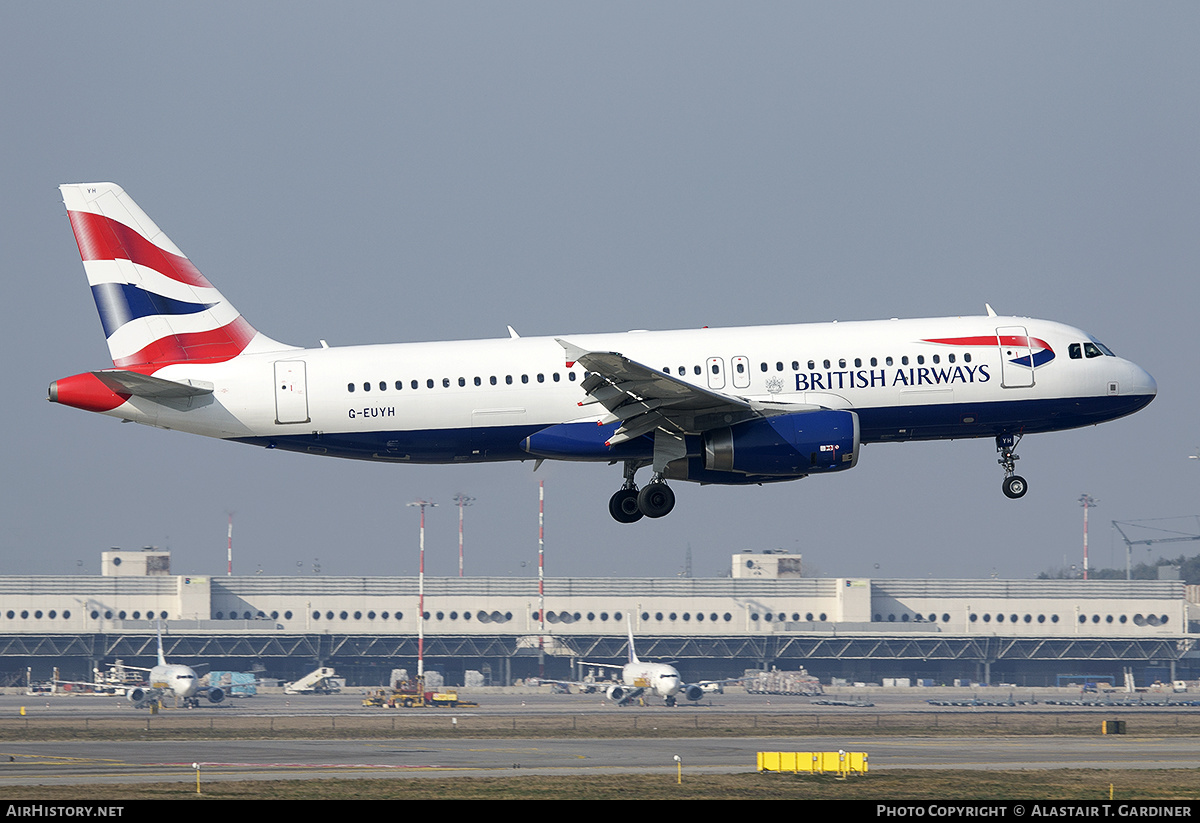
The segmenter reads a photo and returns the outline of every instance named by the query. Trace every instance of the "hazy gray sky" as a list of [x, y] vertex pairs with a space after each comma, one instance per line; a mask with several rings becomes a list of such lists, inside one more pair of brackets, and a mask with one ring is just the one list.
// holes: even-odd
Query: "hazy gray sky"
[[[456, 570], [456, 491], [478, 498], [467, 514], [468, 574], [532, 574], [535, 568], [538, 479], [546, 480], [549, 574], [674, 576], [690, 547], [696, 576], [723, 573], [733, 551], [790, 548], [826, 576], [1023, 577], [1079, 560], [1082, 492], [1100, 499], [1092, 520], [1092, 566], [1124, 563], [1107, 521], [1198, 513], [1196, 317], [1200, 293], [1200, 6], [1194, 3], [618, 3], [8, 3], [0, 27], [0, 141], [5, 155], [0, 237], [4, 274], [3, 347], [14, 376], [4, 409], [3, 573], [96, 573], [106, 547], [169, 546], [177, 573], [224, 573], [226, 513], [234, 510], [237, 571], [337, 574], [415, 574], [418, 496], [443, 504], [428, 516], [429, 573]], [[622, 527], [606, 511], [621, 469], [597, 465], [382, 466], [281, 453], [135, 426], [45, 402], [50, 380], [111, 364], [57, 184], [100, 180], [119, 182], [257, 328], [280, 341], [303, 345], [499, 337], [511, 323], [522, 335], [969, 314], [995, 309], [1079, 325], [1157, 377], [1159, 398], [1141, 414], [1096, 428], [1026, 438], [1018, 467], [1032, 488], [1023, 501], [1006, 500], [991, 440], [868, 446], [854, 472], [757, 489], [674, 484], [679, 500], [670, 518]]]

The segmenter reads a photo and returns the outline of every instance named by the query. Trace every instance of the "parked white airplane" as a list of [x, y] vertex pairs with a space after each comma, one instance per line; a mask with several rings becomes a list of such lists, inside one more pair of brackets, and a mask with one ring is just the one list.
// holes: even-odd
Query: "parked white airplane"
[[[729, 681], [708, 681], [692, 684], [684, 683], [677, 669], [669, 664], [640, 661], [636, 654], [631, 622], [628, 634], [628, 662], [622, 665], [598, 663], [587, 663], [583, 665], [621, 670], [621, 683], [607, 686], [606, 697], [623, 706], [647, 694], [661, 698], [666, 706], [674, 708], [680, 696], [692, 702], [701, 700], [705, 693], [704, 686], [711, 684], [733, 682]], [[544, 681], [561, 683], [582, 687], [589, 687], [597, 684], [559, 681]]]
[[[116, 184], [65, 184], [61, 189], [115, 366], [58, 380], [49, 386], [50, 401], [149, 425], [298, 452], [395, 463], [445, 463], [548, 459], [623, 463], [625, 484], [610, 499], [610, 513], [621, 523], [666, 515], [675, 503], [667, 479], [717, 484], [762, 484], [854, 468], [864, 442], [995, 437], [1007, 497], [1024, 496], [1026, 481], [1015, 474], [1016, 446], [1023, 435], [1086, 426], [1132, 414], [1155, 398], [1156, 382], [1143, 368], [1116, 356], [1091, 335], [1064, 324], [1027, 318], [986, 316], [520, 338], [511, 328], [508, 339], [302, 349], [276, 342], [255, 330]], [[634, 473], [651, 466], [652, 479], [639, 490]]]
[[192, 668], [181, 664], [170, 664], [166, 662], [163, 648], [160, 625], [157, 640], [158, 664], [149, 670], [148, 686], [132, 688], [127, 694], [129, 700], [139, 707], [155, 702], [169, 695], [183, 701], [186, 706], [198, 707], [203, 696], [211, 703], [221, 703], [225, 697], [224, 690], [219, 687], [201, 685], [200, 678]]

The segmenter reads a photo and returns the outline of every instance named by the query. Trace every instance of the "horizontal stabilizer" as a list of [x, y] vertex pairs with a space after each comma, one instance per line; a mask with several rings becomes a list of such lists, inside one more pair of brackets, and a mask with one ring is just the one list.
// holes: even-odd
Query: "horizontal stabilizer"
[[212, 394], [214, 390], [213, 384], [206, 381], [190, 380], [179, 382], [123, 370], [106, 370], [91, 373], [115, 393], [132, 395], [147, 398], [183, 398]]

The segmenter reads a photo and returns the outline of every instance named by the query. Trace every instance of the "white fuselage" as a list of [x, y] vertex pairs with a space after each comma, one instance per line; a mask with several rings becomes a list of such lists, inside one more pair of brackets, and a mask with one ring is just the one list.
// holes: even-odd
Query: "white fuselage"
[[[569, 336], [565, 340], [586, 350], [616, 353], [708, 390], [753, 401], [854, 410], [861, 419], [863, 442], [988, 436], [1064, 429], [1101, 422], [1131, 413], [1151, 401], [1157, 388], [1151, 375], [1131, 361], [1101, 353], [1087, 333], [1059, 323], [1022, 318], [988, 316]], [[584, 367], [565, 365], [562, 346], [551, 337], [323, 348], [242, 355], [225, 363], [168, 365], [153, 374], [173, 381], [202, 380], [215, 386], [212, 396], [167, 402], [135, 396], [105, 413], [147, 424], [310, 453], [399, 462], [468, 462], [529, 458], [520, 443], [530, 433], [554, 424], [599, 420], [604, 410], [596, 405], [582, 407]], [[1028, 349], [997, 344], [1011, 328], [1027, 329]]]
[[679, 673], [674, 667], [667, 664], [650, 663], [634, 661], [622, 666], [622, 684], [633, 689], [645, 689], [664, 699], [673, 697], [679, 694], [683, 684]]
[[186, 700], [195, 696], [199, 686], [199, 679], [194, 670], [187, 666], [176, 664], [160, 664], [150, 669], [149, 680], [151, 688], [161, 689], [165, 692], [173, 694], [177, 698]]

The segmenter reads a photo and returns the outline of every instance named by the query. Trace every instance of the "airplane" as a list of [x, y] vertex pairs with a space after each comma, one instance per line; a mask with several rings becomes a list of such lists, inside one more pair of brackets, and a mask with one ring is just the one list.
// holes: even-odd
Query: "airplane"
[[199, 708], [201, 698], [205, 698], [212, 704], [223, 702], [226, 693], [219, 687], [201, 685], [199, 677], [193, 668], [180, 664], [168, 664], [165, 659], [162, 641], [161, 626], [159, 624], [157, 635], [158, 664], [149, 670], [148, 686], [137, 686], [127, 692], [127, 698], [139, 708], [158, 702], [165, 696], [170, 695], [183, 702], [186, 707]]
[[[1023, 498], [1029, 485], [1014, 469], [1022, 436], [1093, 425], [1134, 413], [1153, 401], [1158, 387], [1150, 374], [1082, 330], [1056, 322], [996, 314], [988, 304], [982, 316], [524, 337], [510, 327], [508, 338], [339, 347], [301, 348], [277, 342], [256, 330], [119, 186], [110, 182], [60, 186], [114, 366], [59, 379], [49, 386], [49, 401], [140, 423], [273, 449], [389, 463], [470, 463], [548, 459], [622, 464], [624, 483], [609, 499], [610, 516], [622, 523], [666, 516], [676, 503], [668, 480], [734, 485], [782, 482], [855, 468], [864, 443], [994, 437], [1007, 498]], [[650, 481], [639, 487], [635, 473], [650, 467]]]
[[[648, 693], [653, 696], [661, 698], [667, 707], [675, 707], [680, 696], [692, 702], [701, 700], [705, 694], [705, 686], [735, 682], [736, 680], [708, 681], [692, 684], [684, 683], [678, 670], [669, 664], [640, 661], [636, 654], [631, 621], [628, 630], [628, 662], [622, 665], [598, 663], [587, 663], [583, 665], [621, 670], [620, 683], [608, 686], [605, 695], [620, 706], [624, 706]], [[582, 687], [589, 687], [597, 684], [570, 681], [542, 681]]]

